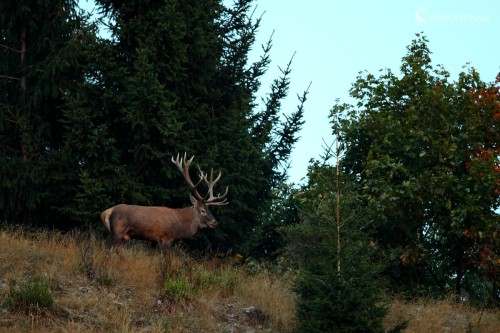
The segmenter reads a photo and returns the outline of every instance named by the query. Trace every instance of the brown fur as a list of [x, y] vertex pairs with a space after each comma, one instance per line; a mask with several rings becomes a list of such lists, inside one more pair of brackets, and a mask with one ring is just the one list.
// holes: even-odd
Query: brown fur
[[205, 205], [196, 201], [192, 198], [193, 205], [187, 208], [175, 209], [164, 207], [159, 207], [141, 206], [121, 204], [107, 209], [101, 213], [101, 218], [102, 222], [111, 233], [108, 245], [108, 247], [122, 245], [124, 240], [133, 239], [139, 239], [146, 240], [159, 244], [163, 250], [167, 250], [175, 240], [194, 236], [198, 230], [206, 228], [214, 228], [217, 224], [216, 220]]
[[[207, 206], [219, 206], [228, 204], [226, 197], [228, 190], [227, 186], [225, 194], [214, 196], [213, 187], [220, 180], [221, 172], [214, 180], [212, 171], [208, 180], [207, 175], [199, 169], [199, 180], [195, 186], [189, 175], [189, 167], [193, 160], [194, 156], [187, 160], [186, 152], [182, 159], [178, 153], [176, 160], [172, 156], [171, 160], [183, 175], [186, 182], [191, 191], [190, 199], [193, 206], [187, 208], [175, 209], [164, 207], [141, 206], [121, 204], [107, 209], [101, 213], [101, 220], [111, 234], [109, 239], [108, 248], [118, 245], [122, 245], [124, 240], [137, 238], [150, 241], [161, 246], [164, 251], [171, 247], [173, 241], [183, 238], [189, 238], [196, 234], [199, 229], [216, 227], [217, 223]], [[204, 181], [208, 188], [208, 193], [204, 197], [199, 194], [197, 186]]]

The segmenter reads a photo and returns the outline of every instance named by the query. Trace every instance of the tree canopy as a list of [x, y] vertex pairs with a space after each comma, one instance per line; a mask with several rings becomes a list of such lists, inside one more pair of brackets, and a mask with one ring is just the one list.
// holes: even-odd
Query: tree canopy
[[453, 289], [461, 297], [477, 296], [479, 278], [486, 278], [493, 286], [493, 292], [498, 298], [499, 259], [498, 255], [500, 218], [499, 214], [500, 200], [500, 111], [498, 82], [490, 83], [483, 82], [474, 67], [460, 74], [457, 81], [451, 81], [449, 73], [441, 66], [433, 67], [426, 37], [419, 35], [408, 47], [408, 53], [402, 60], [400, 77], [390, 70], [383, 71], [379, 76], [361, 72], [349, 93], [358, 101], [356, 105], [336, 104], [331, 115], [335, 131], [339, 131], [342, 143], [346, 150], [341, 162], [344, 172], [354, 177], [367, 205], [376, 213], [376, 241], [387, 250], [388, 273], [397, 284], [408, 290], [429, 292], [428, 287], [441, 295]]
[[[271, 205], [273, 187], [286, 179], [286, 165], [302, 124], [304, 94], [296, 111], [282, 110], [280, 101], [288, 95], [290, 63], [272, 85], [262, 104], [257, 102], [260, 80], [270, 64], [271, 39], [263, 48], [261, 58], [254, 62], [249, 62], [248, 53], [254, 45], [260, 19], [252, 16], [252, 0], [240, 0], [227, 8], [221, 1], [157, 1], [145, 0], [123, 1], [97, 0], [99, 26], [71, 0], [33, 1], [26, 2], [8, 1], [0, 4], [0, 74], [1, 94], [0, 209], [3, 221], [67, 229], [87, 224], [97, 224], [100, 211], [108, 207], [120, 203], [181, 207], [189, 203], [187, 189], [170, 158], [178, 153], [193, 155], [203, 170], [222, 171], [221, 187], [229, 186], [230, 205], [214, 212], [222, 222], [216, 232], [208, 236], [213, 247], [240, 248], [251, 232], [261, 224], [262, 215]], [[111, 34], [105, 39], [98, 33], [103, 24]], [[207, 247], [209, 243], [203, 236], [198, 238], [197, 247]]]

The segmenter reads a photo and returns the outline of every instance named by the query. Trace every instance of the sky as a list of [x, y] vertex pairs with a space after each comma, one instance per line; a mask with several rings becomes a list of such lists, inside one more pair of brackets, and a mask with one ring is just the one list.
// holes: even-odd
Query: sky
[[290, 93], [283, 105], [284, 112], [294, 111], [298, 102], [296, 95], [301, 93], [311, 84], [305, 107], [305, 124], [291, 157], [289, 180], [297, 184], [305, 180], [310, 159], [318, 159], [325, 143], [330, 145], [334, 141], [328, 116], [337, 98], [342, 102], [352, 102], [348, 92], [361, 70], [377, 75], [379, 69], [389, 68], [398, 74], [402, 58], [407, 52], [406, 48], [420, 31], [427, 37], [433, 66], [442, 64], [455, 80], [468, 63], [480, 73], [482, 80], [492, 82], [500, 71], [500, 0], [479, 0], [473, 1], [453, 0], [356, 0], [352, 1], [324, 0], [301, 1], [297, 0], [256, 0], [256, 16], [263, 15], [255, 49], [251, 56], [256, 57], [260, 52], [259, 45], [265, 43], [273, 32], [273, 48], [270, 53], [271, 65], [263, 80], [263, 86], [261, 94], [265, 94], [271, 81], [279, 75], [279, 66], [284, 67], [293, 56]]
[[[310, 160], [319, 158], [325, 144], [331, 144], [334, 140], [328, 115], [337, 98], [342, 102], [353, 102], [349, 97], [349, 89], [361, 70], [377, 75], [379, 69], [389, 69], [398, 74], [402, 58], [407, 52], [406, 48], [420, 31], [428, 38], [433, 66], [440, 64], [451, 73], [452, 79], [456, 78], [468, 63], [478, 71], [484, 81], [492, 82], [500, 71], [500, 0], [377, 0], [254, 0], [256, 18], [262, 15], [261, 25], [257, 33], [257, 39], [249, 60], [256, 61], [261, 53], [260, 45], [265, 44], [272, 34], [273, 46], [270, 55], [271, 65], [262, 79], [261, 97], [269, 92], [270, 83], [280, 75], [279, 68], [284, 68], [293, 56], [290, 92], [283, 104], [283, 111], [287, 113], [295, 111], [298, 103], [297, 97], [311, 84], [305, 107], [305, 123], [291, 157], [289, 180], [296, 184], [304, 181]], [[89, 9], [91, 0], [80, 0], [81, 5]], [[225, 5], [231, 4], [234, 0], [224, 0]]]

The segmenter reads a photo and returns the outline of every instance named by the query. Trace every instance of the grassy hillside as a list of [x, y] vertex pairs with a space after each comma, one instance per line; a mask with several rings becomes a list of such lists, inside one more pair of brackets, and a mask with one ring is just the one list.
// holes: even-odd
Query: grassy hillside
[[[102, 242], [82, 235], [64, 235], [45, 233], [28, 233], [3, 229], [0, 233], [0, 332], [117, 332], [293, 332], [297, 324], [294, 317], [296, 298], [291, 290], [292, 274], [279, 274], [238, 264], [231, 259], [192, 258], [177, 249], [167, 263], [159, 253], [153, 253], [135, 244], [126, 246], [120, 255], [106, 256]], [[449, 301], [405, 303], [397, 299], [391, 299], [391, 313], [386, 320], [387, 328], [409, 319], [408, 332], [498, 332], [500, 327], [499, 314], [489, 311], [481, 311], [464, 306], [458, 307]]]

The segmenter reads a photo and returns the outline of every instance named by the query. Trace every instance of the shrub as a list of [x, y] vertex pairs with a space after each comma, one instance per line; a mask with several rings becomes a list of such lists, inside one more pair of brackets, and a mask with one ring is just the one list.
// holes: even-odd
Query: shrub
[[45, 310], [51, 310], [54, 304], [54, 300], [49, 285], [49, 281], [43, 277], [34, 276], [11, 288], [6, 298], [6, 303], [9, 308], [29, 313], [30, 312], [42, 312]]
[[165, 288], [164, 290], [167, 296], [172, 303], [176, 303], [181, 300], [188, 299], [190, 295], [190, 291], [193, 289], [189, 282], [185, 278], [179, 277], [181, 278], [167, 278], [165, 281]]

